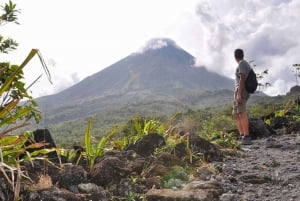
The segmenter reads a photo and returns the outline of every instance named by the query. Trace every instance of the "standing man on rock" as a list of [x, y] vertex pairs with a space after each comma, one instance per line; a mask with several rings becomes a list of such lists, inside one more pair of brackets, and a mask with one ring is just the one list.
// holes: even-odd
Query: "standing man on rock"
[[235, 86], [234, 97], [233, 112], [233, 116], [236, 122], [239, 132], [241, 138], [242, 136], [242, 144], [247, 145], [248, 145], [252, 144], [251, 139], [249, 135], [249, 122], [248, 115], [246, 109], [246, 105], [247, 101], [250, 96], [250, 94], [246, 91], [245, 86], [245, 82], [248, 75], [251, 69], [251, 68], [248, 62], [244, 60], [244, 53], [242, 49], [237, 49], [234, 51], [234, 55], [236, 62], [237, 60], [238, 66], [235, 72]]

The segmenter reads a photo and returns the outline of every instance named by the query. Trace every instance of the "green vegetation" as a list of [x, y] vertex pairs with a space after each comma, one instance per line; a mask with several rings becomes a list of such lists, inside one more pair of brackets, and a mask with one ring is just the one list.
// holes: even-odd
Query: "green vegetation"
[[295, 113], [296, 113], [294, 117], [296, 120], [296, 121], [300, 122], [300, 105], [295, 105], [294, 108]]
[[168, 173], [163, 179], [163, 184], [164, 188], [178, 189], [179, 188], [185, 183], [189, 180], [189, 172], [184, 169], [185, 168], [180, 167], [176, 167]]
[[[82, 137], [84, 143], [85, 151], [82, 152], [77, 162], [79, 163], [81, 159], [85, 158], [89, 165], [93, 166], [95, 159], [103, 154], [107, 151], [115, 151], [122, 150], [130, 144], [135, 143], [144, 136], [150, 133], [156, 133], [164, 137], [166, 142], [165, 146], [156, 150], [155, 155], [164, 152], [172, 153], [176, 145], [183, 142], [186, 144], [186, 147], [188, 162], [193, 163], [194, 160], [198, 160], [200, 156], [195, 156], [190, 149], [189, 144], [189, 134], [192, 133], [196, 134], [205, 139], [226, 148], [236, 149], [238, 146], [235, 135], [233, 131], [236, 127], [235, 123], [231, 115], [231, 107], [224, 108], [207, 108], [203, 110], [196, 110], [198, 111], [189, 110], [185, 113], [178, 112], [176, 113], [168, 119], [164, 118], [157, 118], [151, 117], [135, 116], [125, 123], [114, 126], [109, 132], [98, 139], [94, 138], [95, 132], [92, 131], [93, 122], [95, 121], [95, 117], [91, 117], [85, 133]], [[270, 112], [272, 107], [267, 107], [263, 108], [259, 107], [260, 114], [266, 114]], [[251, 109], [253, 115], [258, 109], [254, 105]], [[183, 131], [187, 133], [179, 133]]]
[[104, 154], [106, 148], [110, 138], [114, 133], [112, 132], [108, 135], [104, 136], [98, 141], [97, 146], [94, 146], [94, 144], [92, 138], [92, 124], [95, 118], [91, 117], [87, 127], [86, 130], [84, 139], [85, 143], [85, 152], [81, 152], [84, 154], [83, 156], [87, 159], [88, 163], [90, 166], [91, 167], [94, 165], [95, 159]]
[[[126, 114], [123, 120], [120, 117], [117, 112], [115, 115], [115, 120], [111, 116], [112, 119], [110, 123], [106, 122], [106, 123], [101, 122], [102, 117], [98, 114], [93, 121], [93, 140], [96, 142], [100, 140], [103, 136], [113, 135], [109, 133], [114, 133], [114, 140], [109, 143], [113, 144], [114, 149], [122, 149], [130, 143], [134, 143], [138, 139], [149, 132], [155, 131], [161, 135], [165, 135], [175, 127], [182, 126], [190, 129], [191, 131], [208, 140], [227, 147], [236, 147], [237, 145], [234, 139], [235, 137], [231, 131], [237, 128], [232, 118], [232, 108], [231, 103], [222, 107], [207, 108], [196, 110], [188, 110], [184, 112], [177, 112], [169, 116], [155, 116], [145, 117], [145, 115], [130, 115], [130, 113]], [[282, 104], [284, 104], [289, 98], [294, 99], [295, 95], [287, 97], [273, 97], [263, 98], [251, 97], [249, 106], [249, 116], [257, 118], [263, 117], [270, 114], [275, 111], [279, 110]], [[87, 119], [83, 119], [81, 120], [71, 121], [64, 124], [69, 131], [58, 135], [54, 135], [55, 142], [63, 147], [69, 147], [73, 145], [84, 145], [84, 135], [85, 131], [83, 129], [80, 134], [74, 132], [74, 130], [78, 130], [80, 126], [85, 127], [88, 123]], [[170, 138], [168, 145], [170, 150], [178, 143], [178, 139], [176, 140]], [[49, 126], [51, 132], [55, 127]], [[146, 110], [152, 110], [145, 107], [144, 109], [146, 114]], [[253, 100], [257, 102], [250, 102]], [[109, 126], [110, 124], [110, 128], [105, 128]]]
[[[32, 83], [27, 87], [23, 81], [23, 69], [34, 56], [38, 56], [45, 71], [49, 75], [45, 64], [38, 50], [33, 48], [21, 65], [10, 64], [10, 62], [0, 62], [0, 145], [0, 171], [10, 185], [11, 185], [15, 195], [15, 200], [18, 200], [21, 187], [21, 178], [27, 178], [26, 173], [22, 171], [21, 163], [39, 159], [48, 160], [39, 156], [55, 150], [50, 150], [42, 149], [31, 153], [27, 152], [27, 149], [32, 148], [40, 148], [45, 145], [42, 143], [34, 143], [32, 136], [32, 132], [26, 132], [16, 135], [10, 135], [19, 129], [29, 125], [29, 122], [32, 118], [35, 122], [39, 122], [41, 118], [41, 113], [36, 109], [37, 104], [27, 91], [40, 77], [40, 76]], [[20, 11], [16, 9], [16, 5], [10, 1], [2, 7], [3, 14], [0, 17], [0, 25], [4, 25], [7, 23], [14, 23], [18, 24], [17, 19], [17, 14]], [[18, 44], [13, 39], [4, 37], [0, 34], [0, 54], [6, 54], [16, 49]], [[32, 141], [30, 145], [26, 146], [25, 142]]]
[[[134, 116], [139, 117], [143, 116], [146, 117], [152, 117], [153, 119], [157, 119], [163, 123], [169, 119], [176, 111], [180, 111], [186, 115], [185, 122], [189, 127], [193, 128], [193, 131], [200, 131], [202, 124], [209, 119], [206, 117], [213, 116], [216, 112], [216, 118], [220, 118], [217, 114], [223, 115], [218, 124], [222, 123], [224, 118], [226, 117], [227, 121], [231, 121], [231, 109], [232, 93], [230, 91], [224, 94], [218, 94], [212, 93], [208, 96], [212, 96], [206, 101], [199, 97], [198, 103], [207, 102], [212, 98], [219, 99], [224, 105], [212, 105], [216, 107], [204, 107], [195, 102], [193, 106], [186, 107], [182, 107], [179, 105], [166, 105], [169, 104], [164, 102], [149, 104], [137, 104], [127, 105], [119, 109], [117, 105], [115, 109], [97, 113], [95, 115], [95, 120], [93, 124], [94, 134], [93, 133], [94, 138], [98, 140], [107, 133], [110, 132], [111, 128], [118, 127], [133, 118]], [[88, 118], [77, 118], [76, 120], [62, 121], [58, 124], [52, 124], [50, 123], [46, 125], [54, 139], [56, 143], [64, 147], [69, 147], [75, 145], [84, 145], [84, 138], [85, 128], [89, 120]], [[279, 108], [281, 104], [284, 104], [289, 98], [294, 99], [296, 95], [269, 97], [258, 94], [258, 95], [255, 94], [250, 98], [248, 106], [249, 106], [249, 113], [250, 117], [261, 117], [269, 114]], [[231, 123], [227, 126], [233, 128], [234, 123]], [[197, 97], [193, 97], [193, 99], [197, 99]], [[220, 130], [223, 128], [216, 128]]]
[[[76, 162], [78, 163], [82, 160], [85, 159], [91, 168], [94, 164], [96, 159], [108, 151], [115, 151], [122, 150], [130, 144], [135, 143], [145, 136], [151, 133], [156, 133], [165, 138], [166, 144], [163, 148], [156, 150], [155, 155], [163, 151], [172, 152], [175, 146], [184, 141], [186, 148], [188, 161], [192, 164], [194, 159], [199, 159], [199, 156], [194, 156], [189, 145], [189, 137], [191, 133], [195, 134], [209, 141], [226, 148], [236, 149], [238, 145], [235, 139], [235, 135], [233, 131], [236, 127], [231, 115], [231, 105], [224, 104], [222, 107], [212, 108], [207, 108], [196, 110], [188, 109], [184, 112], [177, 112], [168, 118], [166, 114], [162, 112], [161, 104], [150, 104], [142, 110], [141, 115], [135, 115], [131, 118], [132, 111], [122, 115], [130, 119], [124, 123], [120, 123], [126, 118], [121, 118], [115, 114], [111, 114], [112, 118], [108, 125], [115, 123], [106, 133], [106, 127], [102, 133], [93, 130], [96, 117], [91, 118], [68, 123], [67, 132], [63, 135], [54, 137], [61, 147], [71, 145], [67, 143], [83, 144], [84, 148]], [[33, 120], [37, 123], [41, 121], [42, 113], [37, 109], [37, 104], [28, 92], [28, 90], [40, 77], [39, 75], [36, 80], [28, 86], [25, 85], [23, 71], [33, 57], [38, 56], [50, 82], [50, 75], [38, 49], [32, 49], [21, 65], [10, 64], [10, 62], [0, 62], [0, 172], [11, 186], [15, 194], [15, 200], [18, 200], [21, 187], [21, 179], [24, 178], [30, 179], [22, 169], [21, 163], [42, 159], [49, 162], [48, 159], [40, 156], [56, 150], [61, 155], [66, 155], [71, 162], [76, 156], [76, 150], [65, 151], [63, 148], [55, 150], [42, 149], [29, 153], [27, 149], [44, 147], [45, 143], [35, 143], [33, 139], [33, 133], [29, 131], [20, 132], [19, 130], [29, 125], [30, 121]], [[292, 101], [293, 95], [284, 99], [263, 99], [257, 104], [252, 104], [249, 108], [249, 113], [251, 117], [262, 117], [272, 113], [277, 117], [282, 117], [292, 110], [294, 111], [294, 118], [300, 122], [300, 106]], [[168, 188], [177, 188], [184, 182], [189, 181], [189, 169], [178, 167], [163, 178], [164, 186]], [[0, 17], [0, 25], [12, 22], [18, 24], [17, 19], [17, 12], [16, 5], [10, 1], [2, 7], [4, 13]], [[18, 44], [14, 40], [0, 36], [0, 53], [7, 54], [11, 51], [16, 50]], [[125, 200], [143, 199], [142, 195], [129, 191]], [[87, 125], [86, 130], [78, 135], [72, 132], [83, 124]], [[156, 113], [149, 117], [145, 117], [143, 114], [154, 110], [162, 113]], [[263, 79], [263, 75], [268, 74], [267, 70], [260, 74], [259, 79]], [[131, 183], [136, 183], [138, 178], [131, 178]], [[299, 64], [295, 65], [298, 77]], [[76, 142], [70, 139], [82, 139]], [[272, 119], [268, 119], [267, 124], [271, 123]], [[33, 142], [29, 145], [25, 145], [28, 141]], [[97, 128], [101, 128], [105, 126], [100, 124]], [[280, 103], [286, 101], [284, 106]], [[126, 110], [133, 110], [131, 107]], [[71, 138], [66, 138], [67, 134]], [[265, 86], [270, 85], [267, 82]]]
[[[134, 143], [146, 135], [152, 132], [158, 133], [163, 132], [162, 127], [163, 126], [158, 120], [149, 118], [143, 118], [134, 117], [125, 124], [124, 124], [111, 128], [109, 132], [105, 135], [100, 138], [97, 143], [92, 134], [93, 132], [92, 128], [95, 117], [91, 117], [88, 123], [84, 137], [84, 144], [85, 149], [80, 155], [77, 161], [78, 164], [82, 159], [86, 159], [90, 167], [94, 166], [95, 159], [102, 155], [107, 151], [115, 150], [123, 150], [127, 146], [132, 143]], [[75, 150], [71, 150], [65, 151], [63, 149], [58, 152], [67, 157], [70, 162], [76, 155]]]
[[[196, 111], [190, 110], [184, 113], [178, 112], [168, 119], [161, 119], [150, 117], [141, 117], [135, 116], [124, 124], [121, 124], [112, 128], [110, 132], [98, 141], [93, 141], [92, 130], [92, 124], [94, 121], [94, 117], [91, 118], [88, 124], [84, 137], [86, 150], [82, 155], [86, 158], [90, 165], [93, 165], [93, 161], [107, 151], [116, 151], [121, 150], [131, 143], [134, 143], [146, 135], [153, 132], [159, 134], [164, 137], [167, 143], [163, 148], [156, 150], [154, 157], [160, 153], [173, 150], [176, 145], [183, 142], [187, 143], [187, 154], [192, 155], [187, 157], [191, 162], [196, 160], [201, 162], [201, 158], [188, 152], [189, 143], [188, 138], [184, 138], [178, 131], [185, 128], [188, 129], [188, 132], [193, 132], [210, 141], [218, 144], [225, 148], [236, 149], [238, 145], [235, 139], [234, 133], [230, 131], [236, 127], [231, 115], [231, 107], [227, 107], [225, 108], [208, 108]], [[191, 167], [178, 167], [169, 172], [164, 178], [161, 178], [164, 187], [175, 189], [179, 187], [184, 183], [188, 181], [191, 173], [193, 171]], [[257, 105], [250, 108], [252, 114], [256, 114], [258, 110], [263, 114], [269, 114], [270, 111], [274, 113], [280, 113], [281, 110], [274, 106], [264, 107]], [[282, 109], [286, 112], [289, 110], [298, 107], [289, 100]], [[129, 191], [127, 195], [128, 200], [133, 199], [141, 195]], [[135, 183], [138, 178], [131, 178], [131, 182]], [[262, 117], [258, 113], [256, 117]]]

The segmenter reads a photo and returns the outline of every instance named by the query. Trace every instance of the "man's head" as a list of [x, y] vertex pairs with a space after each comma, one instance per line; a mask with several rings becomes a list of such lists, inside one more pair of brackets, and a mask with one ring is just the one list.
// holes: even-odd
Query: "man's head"
[[244, 53], [242, 49], [236, 49], [234, 52], [235, 59], [238, 61], [243, 59], [244, 57]]

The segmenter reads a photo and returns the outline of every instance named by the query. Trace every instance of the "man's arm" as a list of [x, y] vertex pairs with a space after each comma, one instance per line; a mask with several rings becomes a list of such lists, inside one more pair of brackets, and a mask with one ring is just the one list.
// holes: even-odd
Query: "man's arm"
[[242, 92], [245, 88], [246, 75], [242, 73], [240, 73], [239, 87], [238, 88], [236, 100], [237, 103], [240, 103], [241, 101]]

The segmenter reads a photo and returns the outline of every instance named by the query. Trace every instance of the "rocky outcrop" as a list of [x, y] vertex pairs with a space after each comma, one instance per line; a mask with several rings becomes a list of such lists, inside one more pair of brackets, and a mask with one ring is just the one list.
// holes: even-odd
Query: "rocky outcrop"
[[288, 95], [298, 93], [300, 92], [300, 86], [296, 85], [294, 86], [293, 86], [287, 94]]
[[263, 138], [269, 137], [270, 136], [274, 134], [275, 134], [275, 132], [272, 127], [265, 124], [265, 120], [264, 122], [261, 118], [249, 118], [249, 125], [250, 135], [252, 139]]

